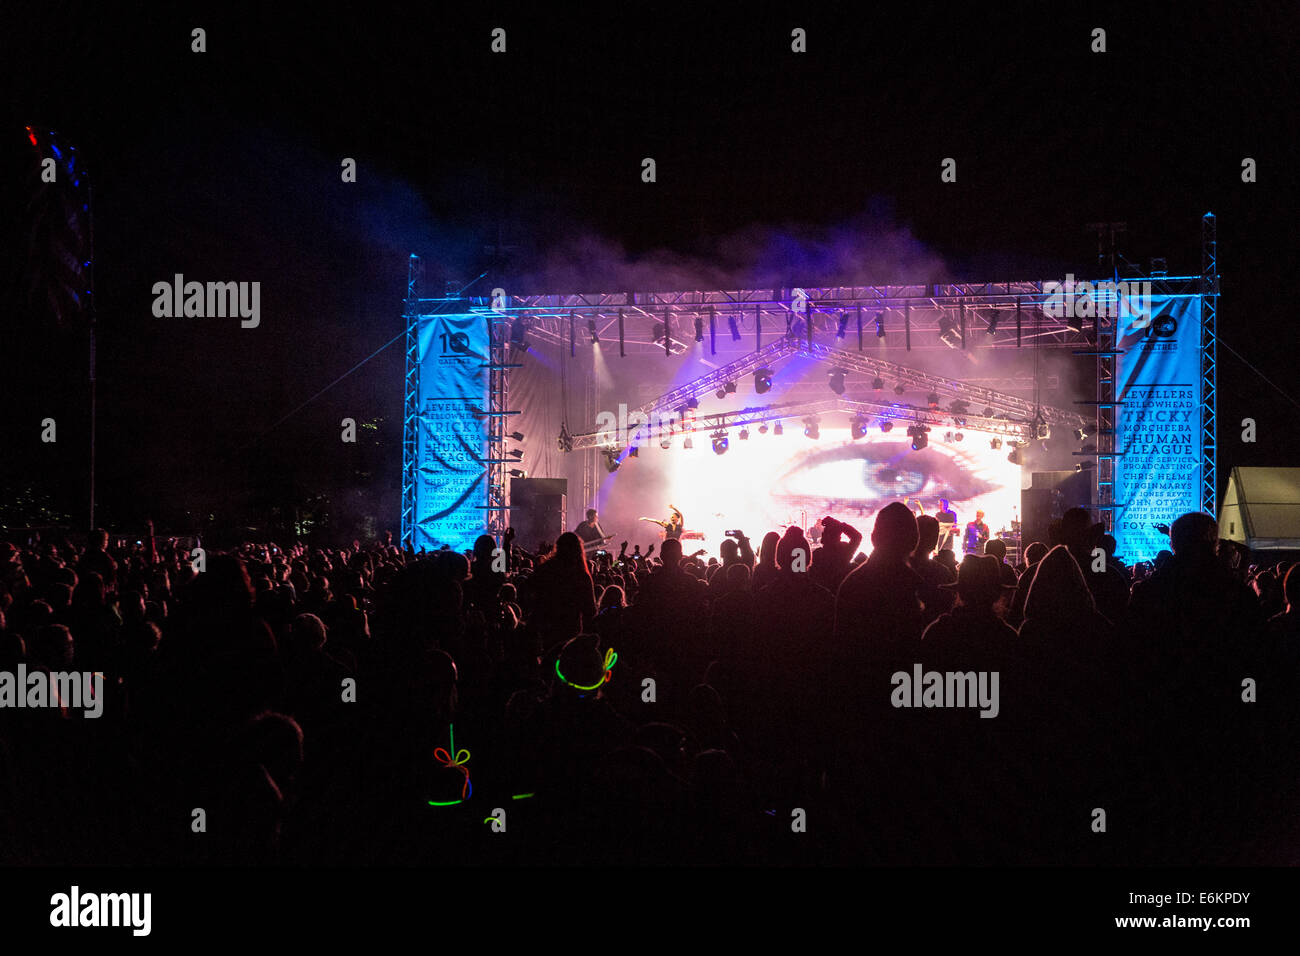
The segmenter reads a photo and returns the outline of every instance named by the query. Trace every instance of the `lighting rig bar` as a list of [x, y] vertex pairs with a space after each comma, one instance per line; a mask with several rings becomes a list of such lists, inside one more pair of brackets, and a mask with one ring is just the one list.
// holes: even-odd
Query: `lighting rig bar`
[[[847, 318], [848, 336], [857, 341], [860, 321], [867, 340], [876, 341], [876, 320], [879, 316], [889, 345], [928, 350], [959, 347], [942, 340], [943, 331], [955, 323], [965, 327], [961, 348], [1014, 348], [1032, 346], [1075, 349], [1095, 346], [1099, 327], [1114, 326], [1112, 318], [1070, 320], [1049, 315], [1043, 309], [1056, 295], [1043, 280], [997, 283], [945, 283], [926, 285], [779, 288], [757, 290], [599, 293], [508, 296], [494, 311], [486, 297], [477, 297], [466, 311], [493, 311], [510, 318], [523, 317], [536, 341], [562, 346], [570, 343], [570, 322], [585, 330], [588, 321], [595, 321], [602, 342], [611, 337], [621, 312], [626, 326], [625, 346], [642, 353], [664, 348], [662, 340], [652, 337], [646, 325], [655, 322], [670, 323], [673, 353], [690, 347], [695, 320], [714, 320], [723, 332], [734, 319], [757, 349], [765, 336], [784, 335], [791, 324], [811, 317], [815, 335], [836, 334], [839, 323]], [[1154, 274], [1124, 277], [1126, 281], [1150, 281], [1153, 295], [1200, 295], [1202, 276], [1176, 277]], [[718, 351], [733, 351], [736, 345], [727, 334], [718, 335]], [[1112, 276], [1085, 280], [1095, 283], [1114, 280]]]
[[[773, 420], [816, 413], [817, 409], [860, 411], [865, 414], [918, 423], [1022, 435], [1026, 441], [1036, 436], [1036, 425], [1087, 429], [1094, 424], [1091, 418], [1050, 406], [1038, 406], [1016, 396], [919, 371], [876, 358], [787, 336], [706, 374], [628, 412], [645, 416], [651, 427], [674, 414], [678, 423], [712, 421], [720, 417], [746, 415], [749, 411], [692, 416], [690, 403], [789, 357], [806, 356], [833, 370], [837, 369], [905, 382], [910, 390], [929, 390], [939, 399], [939, 408], [841, 398], [792, 406], [764, 406], [761, 411]], [[572, 435], [564, 450], [610, 446], [608, 431]], [[969, 408], [953, 412], [952, 402], [964, 402]], [[778, 410], [794, 406], [801, 410], [787, 414]]]
[[995, 409], [995, 417], [1001, 415], [1033, 421], [1037, 417], [1049, 425], [1084, 427], [1093, 424], [1093, 418], [1049, 406], [1035, 406], [1033, 402], [996, 390], [910, 369], [904, 366], [863, 354], [829, 347], [818, 343], [809, 344], [800, 342], [800, 352], [847, 371], [903, 381], [915, 388], [923, 389], [927, 388], [943, 397], [965, 401], [972, 405], [990, 406]]
[[[628, 444], [635, 446], [650, 444], [661, 439], [777, 422], [800, 421], [811, 416], [844, 415], [847, 422], [860, 417], [870, 426], [877, 426], [883, 421], [899, 424], [921, 424], [936, 430], [970, 430], [999, 435], [1013, 441], [1028, 442], [1034, 438], [1034, 430], [1031, 424], [978, 416], [963, 417], [961, 426], [953, 423], [953, 416], [913, 406], [835, 399], [755, 407], [672, 420], [666, 427], [653, 423], [640, 426], [631, 433]], [[575, 436], [574, 448], [619, 448], [617, 441], [611, 444], [612, 434]]]

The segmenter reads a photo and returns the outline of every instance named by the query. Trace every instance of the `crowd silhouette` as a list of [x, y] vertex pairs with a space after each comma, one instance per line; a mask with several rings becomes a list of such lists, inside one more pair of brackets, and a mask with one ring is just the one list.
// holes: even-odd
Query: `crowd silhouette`
[[[410, 553], [385, 541], [334, 548], [251, 543], [206, 554], [202, 569], [178, 542], [152, 538], [116, 549], [101, 530], [79, 547], [59, 537], [0, 545], [0, 672], [93, 672], [104, 675], [102, 716], [64, 708], [0, 708], [0, 861], [10, 865], [171, 863], [176, 864], [1300, 864], [1300, 762], [1295, 748], [1300, 667], [1300, 571], [1285, 563], [1254, 566], [1240, 548], [1218, 540], [1214, 518], [1191, 512], [1171, 522], [1169, 548], [1150, 565], [1124, 566], [1100, 524], [1073, 508], [1013, 566], [1000, 542], [962, 560], [936, 551], [939, 523], [894, 502], [875, 514], [866, 557], [862, 531], [826, 517], [816, 549], [797, 526], [764, 534], [757, 554], [738, 532], [712, 556], [685, 556], [679, 539], [664, 540], [657, 555], [622, 550], [590, 561], [572, 532], [546, 543], [480, 538], [471, 552]], [[998, 674], [996, 717], [968, 707], [900, 707], [891, 697], [893, 674], [927, 671]]]

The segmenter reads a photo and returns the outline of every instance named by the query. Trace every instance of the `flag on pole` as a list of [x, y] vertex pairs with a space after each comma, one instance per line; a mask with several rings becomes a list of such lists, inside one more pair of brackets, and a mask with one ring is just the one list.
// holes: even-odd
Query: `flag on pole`
[[88, 306], [92, 255], [89, 183], [75, 146], [69, 145], [56, 131], [28, 126], [26, 132], [32, 158], [27, 219], [29, 230], [27, 248], [28, 303], [34, 309], [45, 312], [60, 326], [77, 320]]

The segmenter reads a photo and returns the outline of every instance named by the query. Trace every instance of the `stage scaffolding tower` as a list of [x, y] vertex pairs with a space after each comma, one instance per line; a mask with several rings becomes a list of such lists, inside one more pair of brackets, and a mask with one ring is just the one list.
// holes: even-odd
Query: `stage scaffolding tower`
[[509, 362], [509, 348], [510, 316], [494, 309], [485, 313], [489, 345], [489, 360], [484, 365], [489, 374], [487, 421], [488, 427], [488, 457], [485, 461], [486, 469], [486, 532], [500, 546], [509, 523], [509, 484], [507, 480], [507, 465], [519, 463], [506, 454], [509, 417], [519, 413], [509, 409], [509, 370], [523, 365]]
[[1217, 263], [1216, 218], [1212, 212], [1207, 212], [1202, 219], [1201, 329], [1201, 372], [1202, 394], [1201, 431], [1202, 459], [1202, 511], [1217, 516], [1217, 316], [1219, 290]]
[[418, 451], [418, 385], [419, 381], [418, 340], [415, 320], [419, 310], [418, 293], [419, 256], [411, 254], [408, 261], [407, 290], [403, 313], [406, 328], [403, 431], [402, 436], [403, 462], [401, 501], [401, 531], [403, 548], [413, 545], [415, 499], [418, 470], [416, 459]]

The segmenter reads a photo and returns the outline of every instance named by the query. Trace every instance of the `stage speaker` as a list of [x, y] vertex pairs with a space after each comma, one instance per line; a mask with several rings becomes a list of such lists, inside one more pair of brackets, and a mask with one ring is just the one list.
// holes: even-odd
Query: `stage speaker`
[[522, 547], [530, 551], [535, 551], [541, 541], [552, 545], [565, 529], [567, 503], [567, 479], [526, 478], [522, 479], [512, 479], [510, 493], [510, 525], [515, 531], [516, 542]]
[[1066, 510], [1075, 507], [1087, 508], [1096, 521], [1095, 504], [1095, 481], [1092, 472], [1069, 471], [1034, 472], [1031, 477], [1031, 487], [1022, 491], [1021, 513], [1022, 517], [1021, 544], [1023, 548], [1036, 541], [1050, 545], [1049, 527], [1052, 522], [1060, 519]]
[[1050, 487], [1031, 488], [1021, 490], [1021, 513], [1022, 517], [1021, 536], [1022, 546], [1026, 548], [1033, 542], [1050, 543], [1049, 528], [1052, 521], [1060, 518], [1064, 510], [1060, 505], [1060, 492]]

